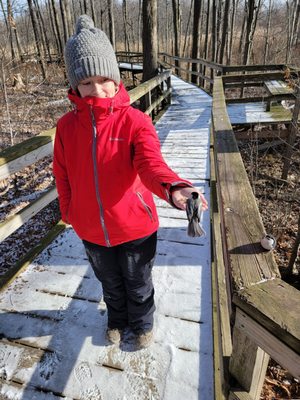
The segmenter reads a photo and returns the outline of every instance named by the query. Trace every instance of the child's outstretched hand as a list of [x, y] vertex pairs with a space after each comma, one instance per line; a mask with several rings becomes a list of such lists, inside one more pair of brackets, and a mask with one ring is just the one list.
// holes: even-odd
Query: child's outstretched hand
[[186, 203], [188, 198], [191, 198], [191, 194], [192, 192], [196, 192], [198, 193], [202, 203], [202, 210], [204, 211], [208, 209], [208, 204], [205, 198], [202, 193], [200, 193], [199, 189], [194, 187], [185, 187], [183, 188], [179, 188], [178, 190], [174, 190], [172, 193], [172, 199], [175, 206], [183, 210], [187, 209], [186, 208]]

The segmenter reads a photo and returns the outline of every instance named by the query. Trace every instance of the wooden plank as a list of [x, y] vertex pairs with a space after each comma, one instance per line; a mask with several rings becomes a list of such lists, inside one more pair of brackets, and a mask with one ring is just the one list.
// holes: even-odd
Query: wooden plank
[[216, 78], [214, 88], [213, 117], [213, 122], [215, 137], [215, 142], [217, 177], [218, 184], [220, 188], [220, 200], [223, 204], [224, 216], [222, 216], [225, 227], [225, 234], [223, 239], [226, 241], [225, 248], [227, 248], [231, 266], [231, 271], [233, 283], [233, 289], [238, 290], [262, 281], [264, 279], [271, 279], [280, 275], [272, 253], [264, 251], [260, 244], [260, 240], [265, 232], [260, 214], [244, 166], [231, 126], [226, 109], [221, 78]]
[[223, 73], [239, 72], [260, 71], [274, 71], [287, 69], [285, 64], [269, 64], [267, 65], [259, 64], [257, 65], [237, 65], [223, 66]]
[[225, 395], [228, 390], [224, 372], [222, 344], [220, 339], [221, 339], [220, 313], [217, 293], [218, 287], [216, 270], [216, 266], [214, 262], [212, 262], [212, 301], [213, 339], [213, 351], [214, 373], [214, 393], [216, 399], [225, 400], [227, 396]]
[[247, 336], [246, 332], [240, 329], [240, 326], [236, 321], [233, 332], [233, 351], [230, 360], [230, 372], [237, 380], [244, 390], [245, 389], [253, 400], [259, 400], [268, 364], [269, 357], [252, 339]]
[[[214, 346], [214, 366], [215, 388], [215, 399], [226, 399], [228, 394], [229, 366], [229, 361], [232, 351], [231, 328], [230, 324], [231, 302], [229, 299], [230, 295], [230, 291], [226, 277], [226, 273], [223, 256], [220, 219], [217, 195], [215, 165], [213, 147], [210, 148], [210, 162], [211, 178], [210, 182], [211, 190], [211, 208], [212, 230], [212, 289], [213, 311], [213, 324]], [[211, 131], [211, 144], [213, 144], [213, 136]]]
[[[276, 337], [273, 334], [258, 323], [247, 314], [238, 308], [237, 307], [235, 327], [259, 347], [264, 349], [271, 357], [283, 367], [287, 369], [295, 378], [300, 379], [300, 355], [293, 350]], [[245, 357], [249, 359], [250, 353], [245, 351]]]
[[242, 291], [234, 296], [233, 302], [257, 322], [292, 349], [300, 355], [300, 326], [299, 322], [300, 308], [300, 292], [280, 279], [276, 279], [253, 286]]
[[51, 129], [52, 130], [45, 131], [34, 137], [24, 141], [14, 146], [8, 148], [4, 150], [0, 153], [0, 180], [4, 179], [11, 174], [16, 172], [46, 156], [52, 154], [54, 144], [55, 132], [55, 128]]
[[229, 83], [238, 82], [236, 83], [251, 81], [262, 81], [274, 79], [279, 80], [284, 79], [285, 72], [283, 70], [282, 72], [278, 71], [273, 71], [275, 72], [268, 72], [256, 73], [232, 75], [224, 75], [222, 78], [224, 82], [224, 84]]
[[218, 300], [220, 311], [221, 338], [222, 340], [222, 352], [224, 357], [230, 357], [232, 352], [231, 328], [230, 323], [232, 309], [231, 306], [231, 300], [229, 276], [229, 271], [227, 271], [224, 261], [222, 244], [221, 225], [219, 210], [219, 202], [216, 185], [215, 165], [214, 158], [213, 149], [211, 149], [210, 154], [211, 176], [211, 208], [212, 230], [213, 238], [212, 242], [213, 246], [213, 257], [216, 268], [216, 279]]
[[258, 103], [230, 104], [227, 105], [227, 111], [230, 118], [231, 124], [236, 125], [242, 125], [265, 124], [290, 123], [292, 116], [291, 111], [286, 109], [281, 105], [274, 105], [271, 111], [267, 112], [265, 109], [265, 102], [260, 102]]
[[214, 83], [213, 102], [213, 106], [212, 110], [213, 120], [212, 120], [215, 131], [232, 131], [232, 127], [230, 122], [226, 108], [225, 96], [223, 86], [223, 81], [221, 77], [216, 77]]
[[31, 218], [55, 199], [57, 198], [57, 191], [54, 186], [45, 193], [25, 207], [20, 211], [5, 220], [5, 221], [0, 223], [0, 242], [1, 242], [10, 235], [14, 232]]
[[293, 94], [294, 92], [295, 91], [284, 82], [280, 80], [269, 80], [264, 82], [265, 89], [273, 96], [285, 94]]
[[253, 399], [247, 392], [240, 390], [234, 390], [229, 393], [229, 397], [228, 400], [253, 400]]

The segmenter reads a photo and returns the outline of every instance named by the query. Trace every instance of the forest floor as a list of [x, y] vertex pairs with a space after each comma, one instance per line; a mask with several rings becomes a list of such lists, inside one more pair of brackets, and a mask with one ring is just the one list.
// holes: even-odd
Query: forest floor
[[[266, 232], [276, 237], [277, 245], [274, 254], [281, 272], [284, 276], [287, 267], [297, 232], [297, 226], [300, 204], [300, 144], [299, 140], [297, 141], [287, 184], [279, 179], [281, 174], [284, 149], [284, 144], [275, 147], [265, 146], [266, 140], [257, 139], [239, 141], [239, 147], [262, 217]], [[39, 83], [37, 65], [31, 65], [20, 71], [24, 86], [17, 89], [12, 85], [12, 79], [7, 79], [0, 101], [0, 151], [10, 146], [21, 142], [43, 131], [54, 127], [59, 117], [71, 109], [66, 97], [67, 91], [62, 71], [56, 66], [49, 66], [49, 74], [50, 78], [48, 83]], [[24, 208], [31, 201], [39, 197], [45, 190], [54, 185], [51, 157], [47, 157], [0, 182], [0, 222]], [[0, 244], [0, 275], [4, 273], [10, 268], [40, 241], [41, 236], [57, 223], [60, 217], [57, 201], [53, 201], [50, 205]], [[265, 400], [290, 399], [300, 399], [300, 383], [292, 377], [271, 359], [261, 399]], [[300, 256], [294, 265], [294, 273], [288, 281], [300, 290]]]

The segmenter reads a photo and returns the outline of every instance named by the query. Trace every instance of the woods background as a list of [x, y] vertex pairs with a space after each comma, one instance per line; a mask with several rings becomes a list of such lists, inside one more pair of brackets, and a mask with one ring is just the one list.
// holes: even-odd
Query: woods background
[[157, 13], [158, 51], [184, 57], [203, 58], [225, 64], [295, 63], [299, 62], [299, 47], [300, 37], [299, 28], [300, 0], [165, 0], [157, 2], [157, 0], [106, 0], [102, 1], [88, 0], [39, 0], [0, 0], [1, 11], [0, 16], [0, 58], [2, 74], [7, 69], [15, 68], [17, 63], [34, 59], [40, 62], [43, 78], [47, 77], [46, 63], [62, 60], [64, 44], [73, 31], [76, 18], [83, 13], [89, 14], [94, 20], [96, 25], [107, 33], [116, 51], [142, 51], [143, 11], [144, 4], [144, 17], [146, 12]]

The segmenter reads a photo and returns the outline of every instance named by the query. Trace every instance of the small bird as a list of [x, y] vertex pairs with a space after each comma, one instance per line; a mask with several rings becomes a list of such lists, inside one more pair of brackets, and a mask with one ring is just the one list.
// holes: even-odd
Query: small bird
[[187, 231], [188, 236], [193, 237], [199, 237], [205, 235], [206, 233], [202, 226], [201, 225], [200, 220], [201, 222], [202, 208], [202, 202], [200, 196], [198, 192], [192, 192], [191, 194], [191, 198], [187, 199], [186, 208], [187, 218], [189, 222], [188, 226]]
[[275, 249], [276, 245], [276, 238], [273, 236], [269, 234], [267, 234], [263, 236], [261, 240], [261, 245], [264, 249], [268, 250], [272, 250]]

